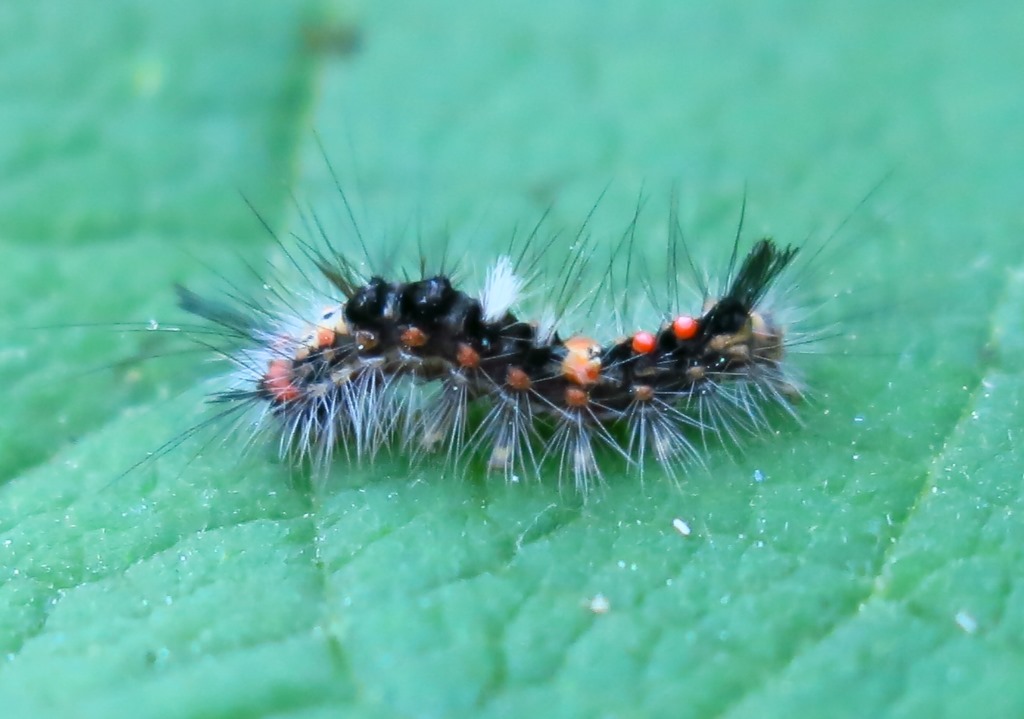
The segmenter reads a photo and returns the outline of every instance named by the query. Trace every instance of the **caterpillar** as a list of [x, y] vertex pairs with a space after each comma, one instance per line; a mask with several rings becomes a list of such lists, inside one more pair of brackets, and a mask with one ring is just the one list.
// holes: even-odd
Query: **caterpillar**
[[[340, 454], [349, 462], [373, 460], [384, 448], [404, 451], [414, 462], [435, 461], [458, 470], [477, 463], [513, 482], [553, 471], [583, 496], [604, 480], [602, 449], [641, 474], [653, 461], [676, 479], [699, 461], [709, 436], [721, 436], [729, 443], [770, 428], [774, 406], [793, 416], [802, 390], [789, 365], [788, 349], [798, 337], [775, 309], [771, 297], [800, 250], [765, 237], [740, 256], [743, 210], [719, 292], [697, 278], [702, 299], [698, 312], [665, 312], [650, 325], [603, 341], [584, 333], [562, 334], [559, 325], [582, 278], [587, 249], [580, 228], [562, 266], [563, 285], [554, 307], [532, 319], [518, 308], [534, 278], [537, 260], [550, 253], [555, 239], [539, 242], [539, 222], [521, 250], [500, 255], [487, 269], [479, 292], [461, 290], [455, 273], [444, 268], [430, 273], [421, 254], [418, 273], [395, 277], [363, 269], [364, 264], [337, 249], [314, 214], [312, 223], [322, 243], [298, 238], [292, 249], [274, 235], [289, 261], [302, 269], [308, 285], [323, 284], [327, 289], [299, 302], [295, 292], [275, 288], [273, 307], [236, 293], [223, 301], [177, 286], [178, 306], [208, 323], [197, 339], [235, 367], [226, 387], [214, 391], [208, 399], [222, 409], [210, 420], [247, 435], [250, 445], [271, 437], [282, 459], [322, 476]], [[635, 241], [636, 214], [602, 280], [605, 292], [613, 285], [618, 249]], [[678, 241], [673, 238], [668, 249], [673, 291], [678, 295]], [[231, 340], [229, 348], [210, 341], [210, 335]], [[356, 226], [356, 234], [367, 257], [366, 245]]]

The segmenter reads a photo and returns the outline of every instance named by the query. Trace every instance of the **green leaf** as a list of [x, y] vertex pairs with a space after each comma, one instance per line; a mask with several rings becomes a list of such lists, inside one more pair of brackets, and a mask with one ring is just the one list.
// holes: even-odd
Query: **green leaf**
[[[320, 3], [9, 3], [0, 8], [1, 165], [6, 171], [0, 197], [1, 305], [7, 309], [0, 359], [6, 382], [0, 428], [0, 694], [5, 716], [712, 716], [907, 716], [1024, 714], [1024, 649], [1021, 355], [1024, 350], [1024, 254], [1019, 250], [1021, 131], [1019, 4], [817, 3], [432, 3], [408, 1], [351, 8]], [[572, 234], [608, 187], [589, 228], [600, 250], [619, 240], [643, 187], [640, 257], [660, 258], [668, 194], [678, 186], [689, 241], [700, 262], [724, 263], [744, 194], [748, 199], [746, 234], [825, 248], [803, 275], [807, 295], [830, 300], [814, 322], [835, 322], [842, 334], [800, 363], [813, 397], [800, 408], [804, 426], [777, 416], [777, 431], [732, 452], [716, 444], [678, 486], [654, 470], [640, 483], [611, 461], [607, 487], [584, 501], [549, 480], [508, 485], [483, 476], [445, 477], [390, 456], [370, 467], [339, 463], [322, 485], [272, 459], [273, 446], [241, 454], [236, 443], [194, 439], [132, 467], [205, 417], [206, 378], [224, 370], [165, 329], [186, 321], [173, 306], [173, 282], [214, 288], [287, 263], [238, 192], [283, 236], [304, 232], [292, 189], [335, 230], [346, 218], [313, 132], [337, 168], [369, 245], [418, 240], [436, 251], [447, 232], [469, 268], [485, 263], [553, 206], [547, 227]], [[894, 176], [859, 207], [870, 187], [891, 170]]]

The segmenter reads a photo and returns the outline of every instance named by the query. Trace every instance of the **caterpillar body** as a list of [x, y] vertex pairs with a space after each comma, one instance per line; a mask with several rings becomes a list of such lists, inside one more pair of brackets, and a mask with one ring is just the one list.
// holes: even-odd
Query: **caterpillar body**
[[[500, 256], [489, 269], [477, 296], [459, 289], [450, 272], [427, 273], [399, 280], [368, 272], [342, 254], [300, 241], [301, 250], [330, 289], [313, 300], [314, 311], [297, 310], [295, 301], [281, 299], [275, 309], [245, 299], [224, 303], [178, 286], [179, 306], [215, 326], [210, 331], [233, 339], [240, 348], [213, 348], [236, 367], [228, 387], [212, 393], [210, 401], [224, 406], [217, 421], [234, 420], [233, 428], [250, 433], [250, 441], [272, 435], [282, 458], [323, 474], [340, 453], [349, 461], [371, 460], [386, 448], [399, 448], [416, 461], [439, 461], [454, 469], [481, 463], [511, 482], [556, 471], [558, 483], [567, 482], [584, 495], [603, 480], [599, 446], [642, 473], [653, 460], [675, 478], [700, 459], [708, 434], [738, 441], [741, 434], [768, 429], [773, 404], [791, 414], [801, 391], [787, 364], [791, 332], [766, 300], [799, 251], [764, 237], [738, 258], [739, 230], [721, 291], [714, 294], [703, 284], [703, 306], [695, 314], [667, 313], [655, 325], [602, 342], [585, 334], [561, 335], [557, 326], [560, 311], [530, 321], [517, 308], [531, 277], [523, 270], [525, 254]], [[581, 263], [573, 258], [564, 287], [571, 288], [579, 281]]]

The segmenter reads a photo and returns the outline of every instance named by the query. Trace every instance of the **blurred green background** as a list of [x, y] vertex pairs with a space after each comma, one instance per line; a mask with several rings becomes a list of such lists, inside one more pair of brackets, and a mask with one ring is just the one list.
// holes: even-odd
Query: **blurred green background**
[[[0, 370], [6, 378], [0, 422], [0, 699], [4, 717], [110, 717], [901, 716], [1024, 715], [1024, 463], [1020, 455], [1022, 315], [1023, 5], [1011, 2], [449, 2], [57, 2], [0, 4], [0, 306], [4, 307]], [[733, 455], [717, 446], [679, 488], [655, 472], [642, 485], [623, 475], [585, 504], [548, 482], [507, 487], [475, 476], [458, 481], [387, 459], [374, 467], [340, 466], [315, 490], [264, 453], [191, 443], [122, 477], [125, 468], [202, 418], [203, 379], [220, 370], [164, 333], [117, 331], [111, 323], [177, 322], [172, 283], [212, 286], [282, 259], [241, 195], [284, 234], [301, 230], [291, 193], [336, 218], [339, 207], [313, 133], [321, 136], [372, 241], [412, 236], [469, 238], [468, 265], [485, 261], [551, 206], [553, 228], [575, 228], [607, 185], [593, 229], [599, 247], [618, 238], [642, 189], [652, 203], [641, 224], [646, 253], [663, 241], [665, 200], [676, 186], [692, 243], [700, 258], [721, 258], [746, 191], [749, 233], [822, 243], [885, 174], [893, 175], [850, 219], [806, 279], [812, 295], [831, 296], [846, 337], [803, 365], [815, 393], [802, 428], [791, 422]], [[694, 529], [684, 538], [671, 525], [678, 516]], [[608, 599], [608, 613], [590, 611], [596, 595]]]

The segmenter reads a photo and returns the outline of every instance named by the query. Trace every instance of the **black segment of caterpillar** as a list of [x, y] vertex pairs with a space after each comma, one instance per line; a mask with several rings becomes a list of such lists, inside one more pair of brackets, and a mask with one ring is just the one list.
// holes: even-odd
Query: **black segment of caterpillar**
[[[512, 309], [524, 284], [510, 258], [501, 256], [490, 270], [480, 299], [457, 289], [445, 273], [402, 282], [375, 276], [363, 283], [343, 260], [315, 257], [315, 264], [342, 298], [328, 303], [316, 321], [300, 326], [280, 322], [256, 323], [244, 313], [178, 288], [181, 307], [249, 340], [251, 348], [229, 357], [239, 369], [231, 389], [216, 393], [211, 400], [260, 408], [252, 426], [277, 433], [281, 456], [293, 461], [310, 460], [317, 471], [325, 471], [338, 449], [357, 459], [370, 458], [397, 441], [413, 456], [424, 457], [445, 447], [448, 460], [457, 463], [477, 456], [510, 481], [542, 473], [546, 461], [557, 460], [559, 482], [570, 476], [576, 490], [586, 494], [602, 477], [594, 450], [595, 441], [608, 447], [642, 472], [649, 453], [672, 474], [701, 457], [689, 435], [711, 431], [738, 438], [738, 429], [756, 431], [767, 426], [764, 404], [777, 404], [792, 412], [791, 400], [799, 394], [785, 367], [786, 328], [762, 304], [769, 290], [791, 263], [798, 250], [762, 238], [728, 276], [721, 296], [707, 299], [699, 316], [668, 316], [656, 331], [640, 331], [604, 344], [582, 334], [562, 338], [554, 328], [522, 320]], [[483, 404], [484, 418], [470, 428], [469, 407]], [[614, 425], [625, 425], [625, 443], [615, 431]]]

